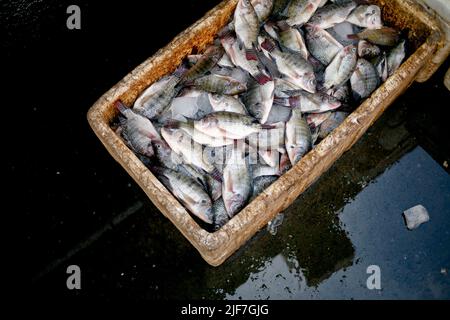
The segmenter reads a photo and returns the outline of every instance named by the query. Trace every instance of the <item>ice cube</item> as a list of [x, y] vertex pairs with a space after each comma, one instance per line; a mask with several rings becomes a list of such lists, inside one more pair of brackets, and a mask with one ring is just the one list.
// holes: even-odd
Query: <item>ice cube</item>
[[425, 207], [421, 205], [417, 205], [403, 212], [404, 217], [407, 225], [407, 228], [410, 230], [416, 229], [418, 227], [423, 223], [428, 222], [430, 219], [429, 215]]

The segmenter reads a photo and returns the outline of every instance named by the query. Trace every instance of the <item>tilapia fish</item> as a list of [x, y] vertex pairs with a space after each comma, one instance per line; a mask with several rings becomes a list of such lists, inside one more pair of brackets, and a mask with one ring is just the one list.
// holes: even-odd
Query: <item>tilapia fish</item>
[[313, 67], [309, 61], [305, 60], [301, 55], [293, 53], [281, 51], [274, 42], [267, 38], [261, 37], [259, 41], [261, 46], [275, 62], [279, 70], [286, 78], [285, 80], [289, 81], [307, 91], [313, 93], [316, 91], [316, 85], [317, 85]]
[[371, 29], [378, 29], [382, 27], [381, 9], [375, 5], [360, 5], [348, 16], [346, 20], [351, 23], [357, 26], [366, 28]]
[[216, 112], [222, 111], [238, 113], [245, 115], [247, 114], [247, 112], [245, 106], [239, 99], [232, 96], [213, 94], [209, 93], [209, 101], [211, 105], [213, 110]]
[[270, 81], [262, 85], [254, 81], [250, 81], [247, 92], [243, 94], [242, 99], [249, 113], [262, 124], [265, 124], [267, 120], [271, 110], [273, 104], [274, 94], [274, 88], [275, 86], [274, 81]]
[[288, 155], [292, 165], [294, 165], [301, 160], [302, 157], [311, 149], [312, 145], [312, 138], [310, 129], [307, 123], [300, 110], [295, 107], [292, 111], [292, 115], [290, 120], [286, 124], [285, 142]]
[[286, 21], [289, 25], [294, 26], [298, 25], [300, 26], [304, 24], [309, 21], [314, 14], [318, 8], [322, 0], [292, 0], [287, 8], [287, 12], [288, 18]]
[[354, 39], [367, 40], [372, 43], [376, 45], [387, 46], [394, 46], [398, 43], [400, 35], [398, 31], [392, 28], [388, 27], [384, 27], [377, 29], [367, 29], [357, 34], [348, 36], [349, 38]]
[[379, 81], [379, 77], [377, 72], [375, 68], [371, 63], [364, 59], [358, 59], [358, 61], [355, 70], [352, 75], [350, 80], [354, 98], [357, 100], [366, 98], [378, 87]]
[[251, 195], [251, 179], [248, 166], [241, 151], [236, 148], [232, 151], [232, 155], [225, 167], [223, 172], [222, 195], [226, 209], [230, 218], [232, 217], [242, 209]]
[[134, 151], [145, 156], [150, 157], [154, 156], [154, 152], [151, 140], [160, 139], [160, 137], [150, 120], [136, 113], [131, 109], [127, 108], [122, 102], [118, 101], [114, 105], [125, 118], [122, 125], [122, 135]]
[[220, 40], [227, 54], [234, 65], [241, 68], [246, 71], [261, 84], [263, 84], [271, 80], [270, 76], [264, 71], [263, 67], [258, 59], [247, 60], [245, 49], [240, 47], [236, 38], [234, 38], [231, 32], [227, 31], [222, 33]]
[[381, 51], [381, 50], [378, 46], [374, 45], [369, 42], [365, 40], [360, 40], [358, 43], [358, 53], [359, 57], [367, 59], [371, 59], [376, 57], [380, 55]]
[[182, 156], [184, 163], [190, 164], [203, 170], [211, 174], [220, 181], [220, 172], [215, 168], [213, 164], [209, 162], [207, 157], [204, 157], [202, 145], [195, 142], [185, 131], [180, 129], [176, 129], [162, 128], [161, 133], [165, 141], [166, 141], [173, 151]]
[[246, 56], [247, 60], [257, 60], [255, 48], [257, 42], [257, 38], [259, 31], [259, 19], [257, 14], [250, 0], [239, 0], [235, 11], [234, 18], [234, 29], [241, 45], [245, 48], [246, 52]]
[[211, 46], [206, 50], [204, 54], [199, 57], [194, 66], [185, 73], [183, 77], [182, 81], [187, 82], [191, 81], [203, 75], [214, 67], [222, 57], [224, 53], [224, 50], [222, 46]]
[[215, 74], [210, 74], [196, 79], [193, 81], [186, 84], [192, 85], [208, 92], [229, 95], [235, 95], [243, 92], [247, 89], [245, 84], [240, 82], [235, 79], [228, 76], [217, 75]]
[[352, 45], [344, 48], [333, 60], [330, 65], [326, 68], [324, 78], [325, 76], [325, 80], [324, 87], [328, 89], [335, 87], [339, 87], [349, 80], [356, 66], [357, 60], [357, 48]]
[[322, 92], [318, 92], [313, 94], [306, 92], [302, 92], [298, 95], [292, 96], [288, 98], [276, 98], [274, 101], [275, 103], [287, 106], [295, 107], [299, 108], [301, 112], [308, 113], [320, 113], [325, 112], [339, 108], [341, 106], [341, 102], [337, 99], [327, 94]]
[[304, 38], [301, 32], [296, 28], [291, 27], [284, 21], [280, 21], [278, 24], [279, 31], [278, 32], [278, 37], [280, 44], [289, 49], [293, 51], [301, 54], [304, 59], [308, 60], [309, 54]]
[[341, 44], [336, 40], [326, 31], [312, 25], [305, 25], [306, 35], [306, 43], [309, 50], [312, 55], [323, 64], [327, 67], [333, 59], [343, 48], [342, 44]]
[[322, 29], [327, 29], [345, 21], [349, 15], [353, 10], [357, 6], [355, 2], [349, 1], [342, 4], [333, 4], [327, 5], [317, 10], [313, 17], [310, 19], [309, 24], [311, 24]]
[[264, 22], [269, 16], [271, 14], [274, 2], [274, 0], [251, 0], [251, 4], [252, 4], [257, 15], [260, 21], [260, 22]]
[[213, 217], [215, 230], [219, 229], [227, 223], [230, 219], [230, 218], [225, 207], [224, 201], [222, 197], [220, 197], [220, 198], [214, 201], [212, 208], [212, 215]]
[[219, 138], [224, 137], [230, 139], [243, 139], [253, 133], [258, 132], [263, 129], [271, 129], [275, 127], [271, 125], [264, 125], [259, 123], [252, 117], [236, 113], [228, 112], [214, 112], [197, 121], [194, 121], [194, 128], [210, 136]]
[[139, 98], [135, 101], [133, 109], [137, 112], [150, 119], [156, 118], [159, 116], [169, 107], [172, 100], [177, 94], [180, 90], [177, 86], [180, 81], [180, 75], [176, 74], [166, 79], [157, 85], [149, 87], [146, 91], [143, 92]]
[[198, 182], [188, 176], [167, 168], [152, 168], [152, 171], [157, 175], [160, 180], [188, 210], [205, 222], [210, 224], [213, 223], [212, 208], [212, 203], [209, 196]]
[[405, 58], [406, 54], [406, 42], [403, 40], [395, 47], [391, 50], [387, 56], [387, 60], [388, 76], [390, 76], [394, 74], [394, 73], [399, 67]]

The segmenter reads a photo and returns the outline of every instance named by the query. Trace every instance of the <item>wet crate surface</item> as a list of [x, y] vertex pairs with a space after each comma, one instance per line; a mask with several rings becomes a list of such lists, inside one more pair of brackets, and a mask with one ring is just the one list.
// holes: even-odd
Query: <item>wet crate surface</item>
[[211, 42], [218, 30], [226, 24], [237, 1], [228, 1], [222, 3], [181, 34], [166, 47], [162, 49], [133, 71], [95, 103], [89, 112], [88, 117], [91, 127], [111, 154], [126, 170], [140, 186], [163, 214], [172, 221], [181, 232], [197, 249], [205, 260], [212, 265], [219, 265], [250, 238], [279, 212], [285, 209], [343, 154], [347, 150], [352, 146], [383, 112], [414, 80], [423, 65], [429, 60], [439, 44], [440, 40], [437, 27], [433, 20], [410, 1], [376, 1], [383, 9], [383, 17], [387, 24], [406, 31], [410, 42], [416, 50], [394, 75], [355, 111], [343, 124], [321, 143], [291, 170], [279, 179], [221, 229], [214, 233], [209, 233], [199, 227], [182, 206], [122, 142], [109, 127], [109, 123], [116, 115], [113, 104], [117, 99], [121, 99], [127, 104], [131, 104], [146, 87], [167, 73], [172, 72], [185, 56], [193, 51], [200, 51]]

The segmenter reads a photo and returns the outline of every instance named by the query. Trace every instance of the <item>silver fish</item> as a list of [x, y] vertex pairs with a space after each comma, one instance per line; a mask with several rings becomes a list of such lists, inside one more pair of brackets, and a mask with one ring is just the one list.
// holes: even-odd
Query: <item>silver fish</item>
[[187, 133], [192, 139], [194, 141], [199, 144], [206, 146], [215, 148], [216, 147], [220, 147], [233, 144], [234, 140], [223, 137], [213, 137], [206, 134], [200, 131], [195, 129], [193, 122], [183, 122], [179, 121], [168, 125], [173, 129], [177, 129], [177, 128], [181, 129]]
[[188, 210], [205, 222], [210, 224], [213, 223], [212, 210], [212, 204], [211, 200], [200, 184], [193, 179], [187, 176], [170, 169], [164, 168], [152, 168], [152, 171], [158, 176], [160, 180]]
[[184, 130], [178, 129], [174, 129], [162, 128], [161, 133], [164, 139], [175, 153], [182, 156], [184, 162], [199, 168], [213, 175], [220, 180], [220, 175], [217, 171], [213, 164], [209, 162], [207, 158], [203, 156], [203, 150], [202, 146], [194, 141]]
[[300, 110], [295, 107], [292, 111], [292, 115], [290, 120], [286, 124], [286, 132], [285, 136], [286, 142], [285, 142], [288, 155], [292, 165], [294, 165], [311, 149], [312, 145], [312, 138], [310, 129], [307, 123]]
[[396, 70], [398, 69], [405, 58], [406, 54], [406, 42], [403, 40], [395, 47], [391, 50], [387, 56], [388, 76], [389, 76], [393, 75]]
[[153, 157], [154, 152], [151, 140], [160, 139], [160, 137], [150, 120], [138, 114], [131, 109], [127, 108], [122, 102], [118, 101], [114, 104], [119, 111], [126, 119], [122, 125], [122, 135], [134, 151], [148, 157]]
[[334, 130], [348, 117], [349, 113], [338, 111], [334, 112], [321, 124], [319, 133], [319, 137], [323, 139], [325, 138]]
[[216, 180], [216, 179], [209, 175], [206, 175], [207, 190], [213, 201], [215, 201], [221, 197], [222, 195], [222, 183]]
[[224, 52], [223, 48], [220, 46], [209, 46], [203, 55], [201, 55], [193, 67], [188, 70], [184, 75], [182, 79], [183, 82], [188, 82], [200, 77], [213, 68], [223, 56]]
[[329, 118], [332, 113], [330, 110], [329, 112], [313, 114], [308, 114], [306, 117], [307, 122], [308, 124], [311, 128], [315, 128], [320, 127], [321, 124]]
[[256, 12], [250, 0], [239, 0], [234, 14], [234, 29], [240, 42], [246, 50], [246, 54], [247, 60], [257, 60], [255, 49], [254, 49], [257, 42], [257, 38], [259, 31], [259, 20]]
[[301, 32], [297, 28], [293, 28], [288, 25], [285, 21], [281, 21], [277, 23], [279, 28], [278, 37], [280, 44], [289, 49], [300, 54], [304, 59], [309, 60], [309, 53], [303, 36]]
[[262, 124], [265, 124], [268, 118], [270, 111], [272, 107], [274, 96], [274, 88], [275, 86], [274, 81], [270, 81], [262, 85], [254, 81], [250, 81], [248, 85], [248, 89], [246, 93], [243, 94], [242, 99], [249, 113]]
[[263, 22], [268, 18], [271, 13], [273, 7], [274, 1], [275, 0], [251, 0], [251, 2], [258, 17], [261, 22]]
[[374, 45], [369, 42], [365, 40], [360, 40], [358, 43], [358, 53], [359, 57], [363, 58], [368, 59], [374, 58], [380, 55], [381, 51], [381, 50], [378, 46]]
[[280, 151], [284, 145], [285, 123], [282, 122], [272, 124], [276, 128], [269, 130], [262, 130], [257, 133], [248, 136], [248, 143], [251, 147], [256, 148], [260, 148], [265, 150], [269, 149], [270, 150], [276, 150]]
[[299, 54], [288, 52], [284, 52], [278, 49], [273, 41], [264, 37], [259, 37], [260, 45], [275, 62], [279, 70], [286, 78], [285, 80], [289, 81], [307, 91], [313, 93], [316, 91], [316, 85], [317, 85], [313, 67], [310, 62], [306, 60]]
[[231, 139], [243, 139], [253, 133], [258, 132], [263, 129], [270, 129], [274, 127], [271, 125], [265, 125], [257, 123], [255, 119], [249, 116], [236, 113], [221, 111], [223, 112], [214, 112], [197, 121], [194, 121], [194, 128], [213, 137], [225, 137]]
[[239, 99], [232, 96], [213, 94], [210, 93], [208, 96], [209, 97], [209, 101], [211, 105], [214, 112], [224, 111], [229, 112], [239, 113], [244, 115], [248, 114], [247, 113], [245, 106]]
[[263, 84], [270, 80], [270, 76], [264, 71], [258, 59], [247, 60], [245, 49], [240, 47], [236, 38], [234, 38], [230, 32], [224, 32], [220, 38], [221, 43], [234, 65], [241, 68], [246, 71], [260, 83]]
[[356, 8], [357, 4], [353, 1], [349, 1], [342, 4], [333, 4], [327, 5], [317, 10], [313, 17], [311, 17], [309, 23], [318, 27], [322, 29], [327, 29], [345, 21], [352, 11]]
[[375, 5], [360, 5], [348, 16], [346, 20], [351, 23], [357, 26], [370, 29], [378, 29], [382, 27], [381, 8]]
[[250, 201], [254, 199], [264, 191], [271, 185], [280, 177], [277, 176], [266, 175], [264, 176], [259, 176], [254, 179], [253, 184], [253, 188], [252, 195]]
[[222, 94], [231, 95], [235, 95], [243, 92], [247, 89], [245, 84], [240, 82], [233, 78], [227, 76], [223, 76], [215, 74], [210, 74], [196, 79], [192, 82], [187, 84], [191, 85], [191, 84], [208, 92]]
[[324, 65], [328, 66], [335, 57], [344, 47], [326, 31], [312, 25], [306, 25], [305, 28], [306, 32], [306, 36], [305, 38], [307, 46], [311, 54]]
[[377, 72], [382, 82], [385, 82], [389, 76], [388, 65], [387, 56], [385, 52], [379, 57], [379, 58], [375, 65]]
[[354, 98], [357, 100], [366, 98], [378, 87], [379, 81], [379, 77], [377, 72], [375, 68], [371, 63], [364, 59], [358, 59], [356, 67], [352, 75], [350, 80]]
[[344, 84], [344, 85], [330, 89], [327, 92], [327, 94], [335, 98], [339, 101], [343, 103], [347, 103], [349, 101], [350, 95], [350, 91], [349, 87], [347, 83]]
[[344, 48], [333, 60], [330, 65], [326, 68], [325, 73], [325, 81], [324, 86], [327, 90], [333, 87], [338, 87], [342, 85], [349, 80], [356, 66], [357, 60], [357, 50], [355, 46], [351, 45]]
[[133, 109], [137, 112], [150, 119], [156, 118], [160, 115], [169, 107], [172, 100], [177, 94], [180, 91], [176, 87], [180, 81], [180, 75], [173, 75], [159, 83], [155, 86], [151, 86], [141, 94], [137, 100], [135, 101]]
[[243, 156], [242, 151], [237, 148], [234, 148], [231, 157], [224, 168], [222, 188], [222, 195], [226, 209], [230, 218], [232, 217], [242, 209], [251, 195], [251, 179], [248, 166]]
[[289, 25], [293, 26], [298, 25], [300, 26], [304, 24], [309, 21], [316, 11], [322, 0], [292, 0], [289, 4], [287, 8], [287, 12], [288, 18], [286, 21]]
[[212, 209], [212, 214], [214, 218], [214, 224], [215, 230], [218, 230], [227, 223], [230, 219], [226, 210], [224, 202], [222, 197], [220, 197], [220, 198], [214, 201]]
[[277, 104], [299, 108], [301, 112], [306, 113], [320, 113], [325, 112], [339, 108], [341, 106], [341, 102], [337, 99], [327, 94], [322, 92], [318, 92], [314, 94], [309, 93], [304, 91], [297, 95], [291, 96], [287, 98], [275, 98], [274, 101]]

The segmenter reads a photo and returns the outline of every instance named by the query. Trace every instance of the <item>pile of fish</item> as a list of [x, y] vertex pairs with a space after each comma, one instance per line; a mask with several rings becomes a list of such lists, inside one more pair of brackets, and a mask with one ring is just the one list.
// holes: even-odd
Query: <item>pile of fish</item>
[[119, 112], [117, 132], [142, 161], [192, 214], [218, 229], [294, 165], [321, 140], [342, 123], [355, 106], [368, 96], [400, 66], [405, 57], [405, 42], [397, 31], [382, 24], [380, 7], [360, 1], [342, 0], [239, 0], [231, 21], [218, 35], [213, 44], [201, 54], [190, 55], [176, 71], [154, 83], [139, 96], [131, 109], [119, 101], [115, 102]]

